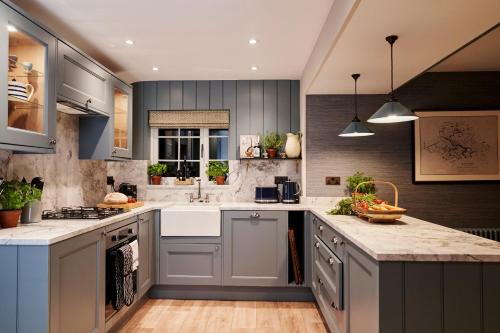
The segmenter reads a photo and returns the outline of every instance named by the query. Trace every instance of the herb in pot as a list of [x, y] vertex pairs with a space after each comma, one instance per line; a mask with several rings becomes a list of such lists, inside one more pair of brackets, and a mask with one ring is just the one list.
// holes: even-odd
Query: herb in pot
[[21, 212], [21, 210], [26, 203], [26, 199], [20, 182], [16, 180], [10, 181], [4, 181], [0, 186], [0, 203], [1, 207], [0, 212], [0, 225], [4, 228], [16, 227], [18, 223]]
[[208, 165], [208, 169], [207, 169], [206, 173], [209, 178], [209, 180], [215, 180], [216, 184], [219, 185], [224, 185], [226, 176], [229, 172], [229, 168], [227, 162], [214, 161], [210, 161]]
[[168, 171], [168, 167], [166, 164], [160, 163], [155, 163], [157, 164], [152, 164], [148, 166], [147, 174], [151, 177], [151, 183], [154, 185], [160, 185], [161, 183], [161, 178], [166, 175], [167, 171]]
[[281, 135], [275, 132], [270, 132], [265, 135], [264, 136], [262, 140], [262, 146], [267, 153], [270, 159], [271, 158], [275, 158], [278, 150], [284, 145], [286, 139], [286, 135]]

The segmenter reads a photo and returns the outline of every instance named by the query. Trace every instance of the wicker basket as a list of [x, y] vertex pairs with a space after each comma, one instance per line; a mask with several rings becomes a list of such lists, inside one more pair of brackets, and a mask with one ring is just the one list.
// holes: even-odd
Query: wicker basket
[[[352, 208], [356, 215], [359, 217], [367, 219], [371, 223], [389, 223], [394, 222], [402, 217], [402, 215], [406, 213], [406, 209], [398, 207], [398, 190], [396, 186], [392, 183], [384, 181], [373, 180], [364, 182], [358, 184], [354, 190], [354, 192]], [[365, 183], [382, 184], [391, 186], [394, 190], [394, 209], [390, 210], [380, 210], [362, 209], [357, 206], [358, 198], [356, 194], [357, 190], [360, 185]]]

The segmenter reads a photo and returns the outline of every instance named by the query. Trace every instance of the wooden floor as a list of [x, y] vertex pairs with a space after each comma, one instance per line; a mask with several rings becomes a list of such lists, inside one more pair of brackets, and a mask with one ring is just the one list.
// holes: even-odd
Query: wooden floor
[[150, 333], [162, 332], [167, 333], [227, 333], [306, 333], [327, 332], [315, 303], [295, 302], [266, 302], [244, 301], [212, 301], [190, 300], [167, 300], [151, 299], [146, 302], [119, 332]]

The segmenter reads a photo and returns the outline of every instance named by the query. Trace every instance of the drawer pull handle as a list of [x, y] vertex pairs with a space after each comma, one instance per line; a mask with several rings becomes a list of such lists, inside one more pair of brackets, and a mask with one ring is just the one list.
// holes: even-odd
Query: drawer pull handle
[[317, 222], [317, 218], [313, 218], [313, 224], [316, 224]]
[[323, 280], [322, 282], [321, 278], [318, 278], [318, 282], [320, 285], [324, 285]]
[[259, 218], [260, 216], [261, 215], [257, 212], [253, 212], [255, 213], [252, 213], [250, 217], [253, 218]]
[[331, 241], [334, 242], [332, 243], [336, 245], [338, 242], [338, 241], [337, 237], [333, 237]]
[[319, 242], [316, 242], [315, 245], [316, 248], [319, 248], [320, 245]]
[[215, 248], [215, 251], [219, 251], [220, 249], [219, 245], [218, 247], [217, 245]]
[[331, 256], [328, 260], [328, 262], [331, 266], [332, 265], [334, 264], [334, 260]]
[[320, 225], [319, 228], [320, 231], [323, 231], [324, 228], [323, 225]]

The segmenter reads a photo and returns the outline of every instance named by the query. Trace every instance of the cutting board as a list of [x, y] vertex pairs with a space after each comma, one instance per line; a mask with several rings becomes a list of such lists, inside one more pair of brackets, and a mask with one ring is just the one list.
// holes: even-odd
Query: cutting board
[[116, 204], [111, 204], [101, 203], [97, 204], [97, 207], [102, 208], [122, 208], [125, 210], [129, 210], [143, 206], [144, 206], [144, 202], [142, 202], [138, 201], [134, 203]]

